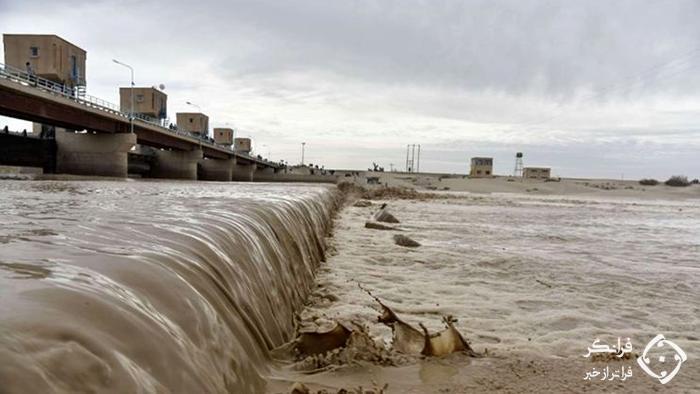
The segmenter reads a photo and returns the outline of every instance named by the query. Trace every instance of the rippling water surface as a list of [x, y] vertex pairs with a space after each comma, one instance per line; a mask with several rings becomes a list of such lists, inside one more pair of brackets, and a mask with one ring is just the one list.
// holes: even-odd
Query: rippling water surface
[[[0, 181], [0, 392], [242, 392], [287, 391], [291, 380], [308, 380], [324, 387], [356, 387], [370, 381], [389, 382], [394, 392], [535, 391], [629, 390], [643, 392], [658, 389], [636, 369], [635, 381], [616, 386], [584, 385], [582, 378], [590, 364], [580, 356], [596, 337], [608, 342], [631, 336], [637, 353], [656, 333], [663, 333], [687, 351], [689, 359], [671, 386], [686, 392], [700, 386], [697, 357], [700, 352], [700, 205], [697, 200], [645, 200], [512, 195], [459, 195], [455, 198], [420, 201], [389, 201], [389, 207], [400, 220], [402, 232], [423, 244], [413, 250], [393, 244], [391, 231], [369, 230], [363, 225], [378, 206], [345, 208], [337, 221], [331, 257], [324, 264], [324, 242], [337, 201], [332, 186], [164, 182], [128, 182]], [[457, 327], [480, 353], [489, 348], [488, 358], [472, 359], [413, 360], [397, 367], [366, 366], [308, 375], [271, 358], [269, 351], [292, 339], [294, 315], [313, 288], [311, 303], [301, 314], [305, 322], [353, 321], [368, 325], [371, 336], [390, 342], [390, 329], [376, 322], [376, 302], [357, 287], [358, 282], [371, 290], [411, 324], [423, 323], [433, 332], [442, 328], [441, 314], [458, 317]], [[519, 360], [544, 360], [533, 365]], [[321, 268], [314, 287], [314, 270]]]
[[[389, 369], [371, 375], [401, 392], [507, 391], [576, 392], [585, 390], [642, 391], [658, 390], [662, 386], [639, 370], [634, 360], [625, 363], [635, 368], [635, 381], [624, 385], [584, 384], [583, 377], [591, 362], [581, 356], [596, 337], [608, 344], [630, 336], [635, 352], [640, 355], [647, 342], [660, 332], [683, 348], [690, 357], [671, 389], [687, 392], [700, 388], [699, 362], [700, 346], [700, 201], [696, 200], [646, 200], [549, 196], [453, 194], [458, 198], [418, 201], [388, 201], [390, 211], [400, 218], [402, 233], [423, 244], [417, 248], [406, 248], [393, 244], [393, 232], [365, 229], [364, 224], [378, 205], [369, 208], [349, 207], [341, 214], [333, 241], [339, 251], [322, 266], [318, 279], [317, 303], [302, 313], [308, 321], [338, 320], [367, 322], [373, 336], [391, 341], [391, 330], [377, 322], [376, 302], [357, 286], [358, 282], [371, 290], [412, 325], [425, 324], [433, 333], [443, 327], [440, 317], [449, 314], [459, 319], [456, 325], [478, 352], [489, 350], [489, 357], [468, 362], [416, 360], [416, 366], [398, 376]], [[516, 361], [530, 359], [543, 360], [544, 369], [530, 370]], [[335, 376], [316, 379], [328, 384], [339, 378]], [[340, 301], [329, 303], [327, 294]]]
[[290, 339], [294, 312], [302, 303], [313, 280], [313, 272], [324, 256], [324, 240], [335, 204], [333, 190], [324, 186], [166, 182], [76, 182], [58, 181], [24, 182], [2, 181], [0, 189], [0, 391], [24, 393], [61, 391], [144, 392], [164, 390], [193, 393], [216, 392], [259, 392], [264, 390], [268, 350]]

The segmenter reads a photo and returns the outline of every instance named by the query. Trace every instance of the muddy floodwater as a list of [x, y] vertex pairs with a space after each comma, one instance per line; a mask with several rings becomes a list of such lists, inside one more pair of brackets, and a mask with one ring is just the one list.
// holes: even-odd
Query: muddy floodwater
[[[424, 323], [433, 333], [444, 328], [440, 316], [451, 315], [459, 319], [456, 325], [476, 351], [488, 354], [483, 358], [450, 357], [442, 359], [399, 360], [396, 366], [386, 367], [365, 363], [363, 368], [334, 368], [302, 379], [319, 387], [351, 386], [358, 382], [386, 383], [397, 392], [579, 392], [583, 391], [636, 392], [696, 392], [700, 390], [700, 204], [699, 200], [648, 200], [496, 194], [453, 194], [447, 199], [388, 201], [388, 208], [401, 221], [398, 230], [423, 245], [414, 249], [395, 245], [392, 231], [367, 229], [363, 225], [380, 204], [369, 207], [347, 207], [337, 221], [332, 246], [337, 250], [321, 268], [312, 304], [301, 314], [308, 325], [328, 326], [328, 321], [365, 322], [372, 336], [388, 344], [393, 336], [390, 329], [377, 321], [377, 303], [357, 286], [358, 282], [412, 324]], [[664, 386], [641, 370], [636, 360], [653, 337], [660, 333], [683, 349], [688, 357], [673, 380]], [[611, 347], [618, 347], [618, 337], [624, 346], [628, 337], [633, 350], [628, 357], [583, 358], [595, 339]], [[602, 373], [595, 379], [584, 380], [587, 372], [606, 369], [632, 373], [630, 377], [601, 381]], [[670, 372], [675, 365], [672, 352], [657, 370]], [[290, 372], [290, 379], [301, 379]]]
[[[305, 185], [126, 181], [0, 181], [0, 393], [145, 392], [204, 393], [283, 393], [299, 381], [314, 391], [388, 386], [389, 393], [532, 392], [696, 392], [700, 387], [700, 207], [699, 201], [454, 193], [449, 198], [387, 201], [390, 212], [400, 221], [394, 230], [367, 229], [365, 224], [382, 202], [342, 208], [334, 219], [339, 200], [334, 186]], [[434, 333], [444, 329], [443, 316], [453, 315], [456, 327], [480, 357], [458, 354], [438, 358], [402, 354], [392, 348], [392, 330], [378, 321], [379, 307], [369, 291], [408, 323]], [[364, 330], [369, 343], [324, 357], [306, 357], [279, 350], [293, 343], [297, 330], [324, 330], [338, 323]], [[658, 333], [688, 354], [673, 381], [663, 385], [640, 369], [637, 359]], [[677, 361], [654, 354], [653, 369], [671, 371]], [[597, 339], [597, 349], [619, 349], [617, 353], [601, 351], [596, 361], [584, 356]], [[406, 247], [394, 243], [396, 233], [417, 241], [420, 246]], [[612, 379], [585, 379], [608, 368]]]
[[265, 391], [269, 360], [268, 350], [289, 340], [293, 334], [293, 313], [305, 299], [316, 269], [323, 256], [324, 241], [335, 202], [329, 187], [313, 186], [194, 183], [180, 182], [117, 182], [1, 181], [0, 192], [0, 393], [103, 392], [253, 393]]

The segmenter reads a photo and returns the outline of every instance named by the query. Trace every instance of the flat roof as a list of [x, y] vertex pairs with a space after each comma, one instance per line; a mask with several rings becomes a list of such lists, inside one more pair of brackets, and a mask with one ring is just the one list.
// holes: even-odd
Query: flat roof
[[53, 37], [58, 39], [86, 53], [86, 51], [80, 47], [57, 35], [53, 34], [3, 34], [3, 37]]
[[192, 112], [177, 112], [176, 115], [195, 116], [200, 116], [209, 117], [203, 113], [196, 112], [198, 113]]
[[[135, 89], [149, 89], [156, 90], [162, 92], [162, 91], [157, 88], [158, 87], [150, 86], [145, 86], [141, 87], [137, 86], [132, 87]], [[127, 87], [120, 87], [120, 89], [128, 89], [132, 88], [129, 86], [125, 86]]]
[[524, 169], [530, 169], [547, 170], [551, 170], [551, 167], [538, 167], [528, 166], [523, 168]]

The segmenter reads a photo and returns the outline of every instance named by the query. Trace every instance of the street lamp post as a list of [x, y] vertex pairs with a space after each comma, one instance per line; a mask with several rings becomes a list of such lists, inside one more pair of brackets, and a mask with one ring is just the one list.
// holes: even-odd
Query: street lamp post
[[193, 106], [199, 109], [200, 113], [202, 111], [200, 106], [189, 101], [187, 101], [186, 104], [192, 106]]
[[129, 65], [119, 61], [113, 58], [114, 63], [124, 66], [130, 70], [131, 79], [130, 96], [130, 111], [129, 115], [130, 125], [130, 131], [133, 135], [134, 131], [134, 127], [133, 123], [134, 117], [134, 85], [135, 87], [134, 78], [134, 68]]
[[301, 144], [302, 146], [302, 150], [301, 163], [302, 167], [304, 165], [304, 161], [305, 147], [306, 142], [302, 142]]

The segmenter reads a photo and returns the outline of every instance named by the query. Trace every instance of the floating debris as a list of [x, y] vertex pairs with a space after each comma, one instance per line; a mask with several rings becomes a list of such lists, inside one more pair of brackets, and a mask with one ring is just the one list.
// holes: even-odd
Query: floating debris
[[471, 356], [477, 355], [472, 349], [453, 324], [456, 320], [451, 316], [446, 316], [442, 318], [446, 326], [445, 330], [431, 335], [425, 326], [420, 322], [420, 326], [423, 330], [425, 337], [425, 345], [421, 353], [426, 356], [434, 356], [438, 357], [457, 352], [464, 352]]
[[337, 322], [335, 327], [328, 331], [324, 332], [305, 332], [300, 334], [296, 341], [296, 348], [298, 353], [305, 356], [321, 354], [339, 348], [344, 347], [350, 337], [352, 330]]
[[311, 392], [307, 386], [300, 382], [295, 382], [292, 386], [290, 390], [290, 394], [307, 394], [311, 393]]
[[471, 357], [481, 357], [471, 348], [469, 344], [454, 326], [453, 324], [456, 320], [451, 316], [446, 316], [442, 318], [446, 325], [446, 329], [436, 334], [430, 334], [425, 326], [421, 323], [422, 332], [400, 319], [397, 314], [369, 291], [358, 284], [359, 288], [364, 291], [378, 303], [382, 309], [382, 314], [378, 317], [378, 321], [388, 326], [392, 329], [392, 348], [399, 352], [412, 355], [434, 356], [438, 357], [458, 352], [462, 352]]
[[386, 202], [380, 207], [380, 210], [374, 215], [373, 219], [378, 222], [395, 223], [400, 223], [399, 220], [388, 211]]
[[402, 234], [395, 234], [393, 237], [395, 244], [406, 247], [417, 247], [421, 246], [421, 244], [414, 240]]
[[365, 224], [365, 228], [380, 230], [397, 230], [397, 228], [393, 226], [383, 224], [378, 222], [372, 221], [367, 221]]

